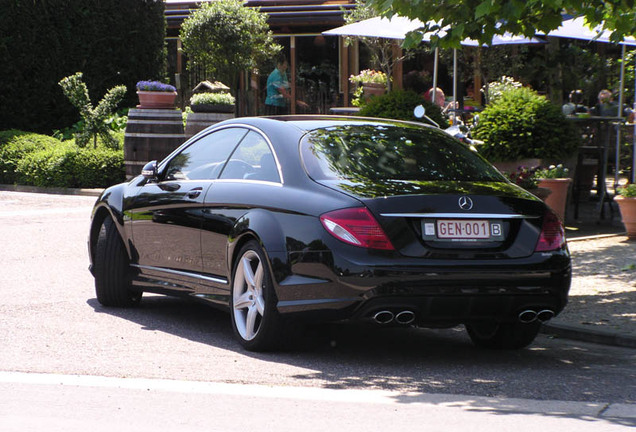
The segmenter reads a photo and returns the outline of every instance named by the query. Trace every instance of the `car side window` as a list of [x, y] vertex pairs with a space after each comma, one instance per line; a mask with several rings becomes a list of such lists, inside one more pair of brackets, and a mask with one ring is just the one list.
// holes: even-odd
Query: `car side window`
[[273, 153], [267, 142], [263, 136], [256, 132], [250, 131], [241, 142], [232, 155], [222, 172], [220, 178], [223, 179], [240, 179], [257, 180], [275, 182], [280, 182], [280, 177]]
[[238, 144], [248, 131], [243, 128], [238, 128], [234, 127], [220, 130], [207, 135], [194, 142], [170, 160], [166, 166], [164, 180], [170, 181], [179, 180], [195, 180], [216, 179], [221, 172], [223, 166], [227, 159]]

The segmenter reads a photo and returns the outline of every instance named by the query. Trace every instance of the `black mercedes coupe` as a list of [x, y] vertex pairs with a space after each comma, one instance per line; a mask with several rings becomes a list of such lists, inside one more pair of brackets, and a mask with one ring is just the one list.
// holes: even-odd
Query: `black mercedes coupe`
[[138, 305], [144, 292], [192, 297], [229, 309], [235, 335], [244, 348], [255, 351], [277, 349], [302, 322], [366, 321], [381, 326], [449, 327], [464, 324], [472, 341], [480, 347], [517, 349], [531, 344], [545, 321], [560, 313], [566, 304], [571, 278], [571, 264], [562, 222], [541, 200], [510, 182], [473, 149], [438, 129], [417, 123], [355, 117], [289, 116], [285, 117], [237, 118], [213, 125], [187, 141], [161, 162], [149, 162], [138, 177], [105, 190], [94, 207], [89, 238], [90, 261], [98, 300], [103, 306], [122, 307]]

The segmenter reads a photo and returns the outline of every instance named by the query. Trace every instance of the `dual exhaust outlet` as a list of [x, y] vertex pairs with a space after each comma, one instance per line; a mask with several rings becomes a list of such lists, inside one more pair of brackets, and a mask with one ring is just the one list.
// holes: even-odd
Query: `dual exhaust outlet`
[[389, 324], [392, 322], [402, 325], [407, 325], [413, 323], [415, 320], [415, 313], [410, 310], [404, 310], [397, 313], [387, 310], [377, 312], [373, 317], [373, 319], [376, 323], [383, 324]]
[[[407, 325], [413, 323], [416, 317], [414, 312], [410, 310], [405, 310], [395, 313], [389, 310], [383, 310], [373, 314], [373, 320], [377, 323], [385, 325], [394, 322], [401, 325]], [[555, 316], [555, 311], [548, 309], [537, 311], [529, 309], [521, 312], [518, 316], [519, 321], [522, 323], [528, 324], [538, 320], [543, 323], [548, 321]]]
[[533, 322], [537, 320], [543, 323], [548, 321], [555, 316], [555, 312], [549, 309], [539, 310], [541, 311], [529, 310], [522, 311], [518, 316], [519, 322], [528, 324]]

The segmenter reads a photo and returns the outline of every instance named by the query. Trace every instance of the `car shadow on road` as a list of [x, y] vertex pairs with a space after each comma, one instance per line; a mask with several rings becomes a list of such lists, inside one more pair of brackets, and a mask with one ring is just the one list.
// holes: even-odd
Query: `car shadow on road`
[[[143, 329], [165, 332], [185, 339], [238, 353], [248, 361], [252, 360], [293, 366], [303, 371], [285, 378], [295, 386], [308, 385], [331, 389], [379, 389], [395, 391], [403, 395], [399, 401], [403, 403], [416, 402], [408, 397], [409, 393], [426, 394], [471, 395], [490, 398], [551, 399], [577, 401], [634, 402], [632, 389], [616, 387], [616, 382], [634, 382], [636, 375], [633, 367], [616, 361], [607, 347], [591, 348], [588, 344], [555, 339], [543, 335], [529, 348], [516, 351], [493, 351], [474, 348], [462, 327], [441, 329], [396, 328], [360, 325], [308, 325], [298, 339], [284, 351], [269, 353], [253, 353], [243, 350], [233, 337], [229, 314], [198, 303], [170, 297], [150, 296], [143, 298], [141, 307], [132, 309], [103, 308], [94, 298], [87, 302], [94, 310], [137, 323]], [[523, 412], [522, 407], [500, 409], [493, 406], [492, 410], [502, 414]], [[484, 402], [475, 400], [474, 409], [486, 409]], [[595, 370], [595, 379], [590, 379], [590, 370]]]

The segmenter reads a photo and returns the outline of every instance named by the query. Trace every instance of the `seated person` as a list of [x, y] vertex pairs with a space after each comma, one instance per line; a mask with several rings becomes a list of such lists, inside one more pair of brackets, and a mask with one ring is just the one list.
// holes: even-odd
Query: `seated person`
[[598, 102], [592, 109], [592, 114], [596, 116], [609, 117], [617, 117], [618, 113], [618, 105], [614, 102], [612, 92], [606, 89], [599, 91], [598, 98]]
[[582, 90], [578, 89], [576, 90], [572, 90], [569, 95], [569, 102], [563, 105], [562, 109], [563, 115], [575, 115], [579, 113], [589, 113], [589, 109], [582, 104], [583, 98], [583, 94]]

